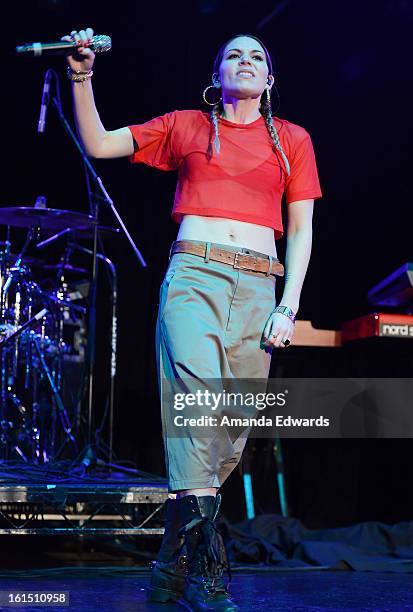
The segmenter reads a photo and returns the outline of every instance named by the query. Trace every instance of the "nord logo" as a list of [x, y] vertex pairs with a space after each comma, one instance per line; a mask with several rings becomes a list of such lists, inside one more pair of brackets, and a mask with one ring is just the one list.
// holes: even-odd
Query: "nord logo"
[[404, 337], [413, 337], [413, 326], [406, 324], [382, 324], [381, 335], [389, 336]]

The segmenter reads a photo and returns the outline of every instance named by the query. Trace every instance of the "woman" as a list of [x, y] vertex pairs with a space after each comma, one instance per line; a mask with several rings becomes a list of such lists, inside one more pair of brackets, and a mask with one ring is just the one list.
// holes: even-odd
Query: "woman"
[[[175, 111], [142, 124], [107, 132], [101, 122], [94, 103], [91, 82], [94, 53], [87, 47], [94, 32], [89, 28], [62, 38], [79, 42], [77, 53], [68, 57], [68, 75], [72, 82], [77, 126], [88, 155], [99, 158], [130, 156], [131, 161], [144, 163], [163, 170], [179, 170], [178, 182], [172, 216], [180, 225], [177, 239], [172, 246], [169, 266], [161, 288], [157, 332], [157, 357], [169, 488], [176, 496], [168, 501], [165, 535], [151, 581], [150, 596], [153, 601], [178, 600], [182, 595], [193, 610], [237, 611], [221, 578], [225, 564], [221, 539], [214, 525], [220, 501], [217, 491], [240, 459], [246, 438], [245, 433], [237, 437], [223, 427], [199, 437], [188, 425], [179, 436], [171, 433], [173, 407], [165, 398], [164, 391], [186, 393], [208, 388], [213, 380], [254, 378], [267, 380], [272, 350], [286, 348], [293, 338], [295, 317], [311, 251], [313, 203], [321, 194], [311, 140], [304, 128], [272, 117], [270, 99], [274, 79], [270, 57], [264, 45], [252, 35], [237, 35], [222, 46], [215, 60], [211, 85], [204, 92], [204, 100], [213, 106], [210, 114], [199, 111]], [[274, 240], [282, 236], [281, 197], [285, 191], [288, 208], [288, 219], [285, 284], [281, 304], [275, 308], [275, 275], [283, 275]], [[185, 569], [179, 555], [182, 537], [185, 541], [188, 561]], [[206, 96], [216, 94], [212, 103]]]

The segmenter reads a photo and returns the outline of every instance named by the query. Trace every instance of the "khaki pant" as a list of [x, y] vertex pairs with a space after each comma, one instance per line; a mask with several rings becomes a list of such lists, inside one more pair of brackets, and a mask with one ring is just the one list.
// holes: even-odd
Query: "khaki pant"
[[[245, 434], [233, 440], [225, 430], [211, 432], [211, 437], [194, 437], [192, 428], [184, 429], [181, 437], [168, 435], [168, 424], [173, 407], [163, 399], [163, 389], [166, 383], [174, 389], [191, 391], [191, 386], [208, 385], [209, 379], [258, 378], [267, 380], [272, 356], [260, 347], [265, 324], [275, 305], [275, 277], [264, 273], [235, 269], [230, 265], [205, 259], [194, 254], [178, 253], [171, 257], [161, 288], [156, 334], [157, 364], [167, 471], [170, 491], [197, 488], [220, 487], [239, 461], [246, 441]], [[252, 250], [226, 247], [238, 251], [257, 253]]]

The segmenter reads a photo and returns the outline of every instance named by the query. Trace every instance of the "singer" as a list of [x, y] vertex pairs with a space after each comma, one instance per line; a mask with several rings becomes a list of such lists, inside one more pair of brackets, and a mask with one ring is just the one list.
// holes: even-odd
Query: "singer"
[[[253, 35], [236, 35], [222, 45], [214, 61], [211, 83], [201, 95], [211, 112], [195, 110], [173, 111], [144, 123], [107, 131], [102, 124], [95, 106], [92, 88], [94, 54], [88, 46], [94, 32], [89, 28], [80, 32], [74, 31], [61, 39], [78, 43], [78, 50], [68, 57], [68, 76], [72, 80], [75, 114], [79, 132], [88, 155], [98, 158], [130, 157], [133, 163], [143, 163], [161, 170], [178, 170], [178, 180], [171, 217], [179, 224], [177, 239], [171, 247], [169, 264], [162, 284], [156, 333], [159, 383], [161, 391], [167, 382], [173, 389], [187, 392], [221, 379], [268, 378], [272, 352], [286, 348], [292, 341], [296, 314], [311, 252], [313, 203], [321, 194], [313, 148], [309, 134], [300, 126], [272, 115], [271, 102], [274, 74], [270, 55], [262, 42]], [[167, 435], [173, 407], [163, 401], [161, 407], [169, 488], [174, 495], [168, 500], [166, 528], [159, 555], [152, 574], [149, 596], [152, 601], [184, 600], [194, 611], [215, 610], [231, 612], [239, 609], [229, 595], [223, 577], [226, 561], [222, 539], [214, 525], [221, 498], [216, 494], [240, 459], [246, 440], [246, 432], [235, 439], [223, 428], [207, 437], [197, 437], [191, 428], [179, 428], [185, 432], [181, 437]], [[275, 240], [282, 237], [281, 202], [284, 193], [288, 212], [285, 284], [280, 304], [275, 306], [275, 276], [283, 274], [283, 265], [278, 261]], [[182, 540], [185, 544], [187, 559], [184, 565], [180, 554]]]

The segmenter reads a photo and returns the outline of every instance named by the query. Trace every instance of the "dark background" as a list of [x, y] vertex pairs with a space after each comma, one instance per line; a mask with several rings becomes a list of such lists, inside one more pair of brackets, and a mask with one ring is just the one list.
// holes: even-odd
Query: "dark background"
[[[2, 112], [3, 170], [0, 206], [32, 205], [38, 195], [45, 195], [49, 207], [89, 212], [82, 162], [50, 108], [46, 133], [42, 138], [36, 134], [44, 71], [52, 66], [60, 73], [63, 108], [72, 122], [70, 85], [64, 74], [64, 59], [51, 56], [31, 59], [14, 56], [13, 48], [25, 42], [56, 40], [71, 30], [90, 26], [113, 37], [113, 51], [97, 58], [93, 81], [98, 110], [107, 130], [139, 122], [175, 109], [203, 108], [202, 91], [209, 81], [216, 49], [233, 33], [250, 32], [265, 40], [274, 59], [280, 102], [277, 114], [308, 129], [313, 140], [324, 197], [316, 204], [313, 254], [302, 296], [300, 318], [312, 320], [316, 327], [340, 329], [342, 322], [373, 310], [366, 300], [367, 289], [412, 257], [412, 206], [408, 185], [411, 177], [412, 93], [411, 31], [413, 23], [413, 7], [408, 0], [349, 1], [345, 3], [262, 0], [258, 3], [220, 0], [195, 0], [191, 2], [102, 2], [74, 3], [67, 0], [10, 3], [2, 35]], [[105, 251], [117, 264], [120, 280], [119, 350], [115, 421], [115, 450], [118, 458], [132, 460], [140, 469], [164, 473], [155, 372], [154, 331], [159, 287], [177, 227], [170, 219], [176, 175], [130, 165], [126, 159], [93, 162], [149, 266], [142, 270], [123, 236], [105, 239]], [[295, 441], [285, 441], [287, 479], [293, 514], [311, 525], [328, 525], [375, 519], [392, 521], [408, 519], [413, 511], [409, 479], [410, 441]], [[385, 376], [411, 376], [412, 346], [404, 342], [396, 344], [362, 345], [353, 350], [290, 349], [290, 356], [275, 354], [272, 367], [283, 366], [287, 375], [365, 374]], [[278, 511], [275, 470], [270, 445], [251, 442], [258, 511]], [[99, 294], [97, 388], [96, 416], [100, 416], [107, 388], [108, 303], [110, 298], [106, 278], [102, 273]], [[234, 519], [243, 517], [242, 481], [236, 472], [229, 483], [226, 511]], [[49, 262], [58, 261], [59, 249], [45, 252]], [[15, 248], [21, 243], [24, 232], [14, 229]], [[102, 210], [102, 222], [112, 223], [110, 212]], [[88, 265], [88, 261], [75, 255], [73, 265]], [[277, 243], [281, 257], [286, 245]]]

